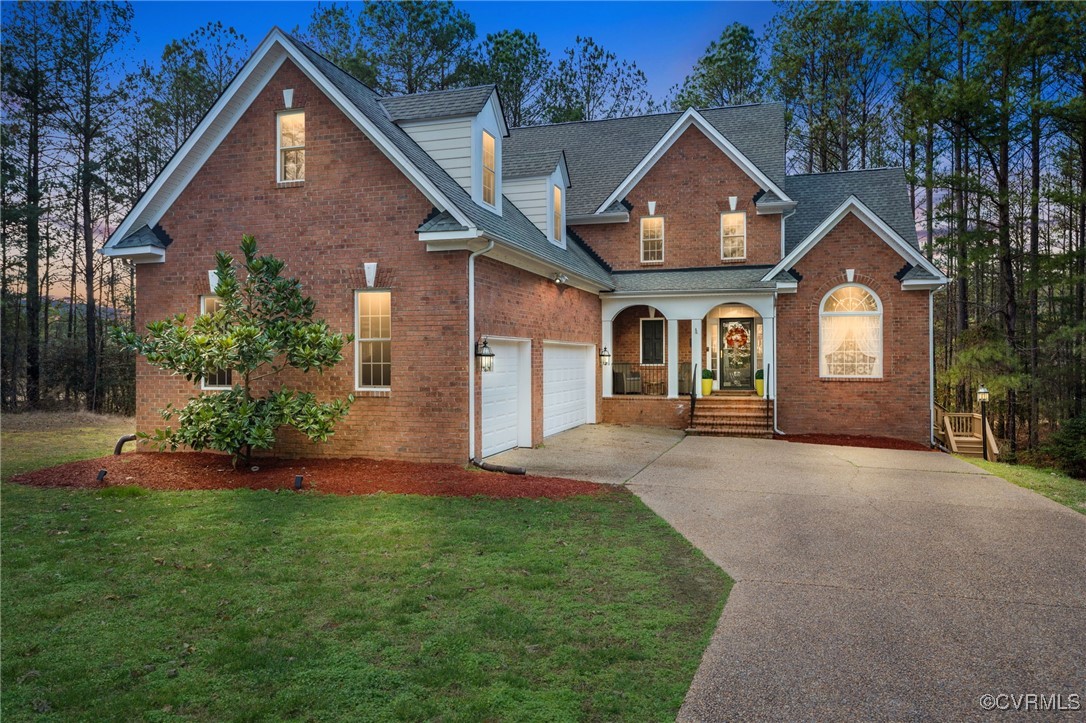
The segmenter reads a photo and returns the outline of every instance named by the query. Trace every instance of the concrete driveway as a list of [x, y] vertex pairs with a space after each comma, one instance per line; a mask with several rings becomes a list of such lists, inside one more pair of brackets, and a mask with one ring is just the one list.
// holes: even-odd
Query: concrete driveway
[[[947, 455], [798, 444], [776, 441], [674, 436], [654, 430], [602, 426], [584, 427], [549, 438], [542, 450], [520, 450], [493, 458], [500, 463], [526, 464], [531, 472], [615, 482], [627, 481], [634, 492], [737, 581], [679, 715], [679, 720], [949, 720], [992, 719], [980, 696], [1063, 695], [1046, 701], [1082, 710], [1057, 713], [1059, 717], [1086, 720], [1086, 517]], [[1042, 699], [997, 697], [996, 706], [1041, 706]]]

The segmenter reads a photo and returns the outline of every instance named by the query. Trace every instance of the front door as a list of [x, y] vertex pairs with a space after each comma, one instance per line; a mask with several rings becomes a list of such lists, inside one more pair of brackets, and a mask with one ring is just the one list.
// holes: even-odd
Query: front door
[[720, 319], [720, 343], [719, 386], [720, 390], [748, 390], [754, 388], [753, 363], [754, 319]]

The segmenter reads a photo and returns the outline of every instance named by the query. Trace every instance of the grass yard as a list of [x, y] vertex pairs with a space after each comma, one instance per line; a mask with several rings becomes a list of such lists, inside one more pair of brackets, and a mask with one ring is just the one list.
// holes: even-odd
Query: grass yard
[[[257, 491], [151, 492], [126, 487], [91, 491], [34, 488], [3, 484], [1, 713], [4, 720], [147, 719], [478, 720], [673, 720], [731, 587], [729, 579], [632, 495], [624, 492], [553, 501], [382, 495], [354, 497]], [[65, 444], [65, 460], [79, 452]], [[11, 444], [4, 426], [5, 458]]]
[[1014, 465], [985, 461], [980, 459], [960, 457], [966, 461], [1021, 487], [1035, 491], [1082, 514], [1086, 514], [1086, 482], [1074, 478], [1058, 470], [1036, 468], [1025, 465]]
[[[121, 436], [135, 432], [135, 423], [133, 418], [81, 413], [34, 412], [21, 414], [4, 414], [0, 422], [0, 476], [4, 481], [12, 475], [47, 466], [112, 454], [115, 444]], [[131, 443], [125, 449], [134, 449], [135, 445]]]

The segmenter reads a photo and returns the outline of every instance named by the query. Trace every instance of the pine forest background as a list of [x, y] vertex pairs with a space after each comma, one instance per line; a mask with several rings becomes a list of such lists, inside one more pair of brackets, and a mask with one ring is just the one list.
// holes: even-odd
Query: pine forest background
[[[932, 3], [782, 2], [763, 37], [737, 22], [724, 28], [686, 77], [663, 98], [651, 98], [643, 71], [584, 36], [568, 48], [544, 48], [534, 34], [514, 28], [480, 38], [468, 14], [446, 2], [319, 5], [307, 26], [290, 30], [381, 93], [398, 94], [496, 82], [511, 127], [772, 100], [786, 104], [790, 173], [841, 172], [871, 167], [904, 166], [909, 179], [922, 249], [953, 281], [935, 296], [936, 400], [951, 411], [970, 411], [978, 384], [991, 389], [996, 430], [1011, 455], [1036, 456], [1056, 429], [1086, 429], [1082, 420], [1086, 354], [1086, 3], [958, 2]], [[70, 408], [131, 414], [135, 405], [134, 360], [105, 333], [112, 324], [131, 325], [136, 298], [133, 267], [95, 253], [231, 80], [259, 40], [216, 22], [166, 45], [157, 64], [126, 65], [123, 50], [133, 34], [131, 5], [107, 2], [21, 2], [3, 4], [0, 290], [0, 401], [5, 411]]]

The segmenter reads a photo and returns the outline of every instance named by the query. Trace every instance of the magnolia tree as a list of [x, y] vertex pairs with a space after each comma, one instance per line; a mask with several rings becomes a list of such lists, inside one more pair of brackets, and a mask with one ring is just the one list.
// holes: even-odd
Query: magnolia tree
[[218, 306], [210, 313], [200, 314], [189, 327], [184, 314], [149, 324], [146, 337], [118, 328], [114, 332], [121, 343], [146, 357], [148, 362], [194, 383], [230, 369], [233, 385], [230, 389], [193, 396], [181, 410], [168, 405], [161, 415], [168, 421], [176, 415], [179, 425], [142, 435], [162, 449], [174, 450], [183, 445], [195, 450], [212, 449], [231, 453], [235, 464], [249, 464], [253, 450], [272, 448], [277, 428], [290, 425], [313, 441], [326, 441], [334, 432], [335, 424], [346, 414], [355, 397], [320, 403], [312, 393], [285, 388], [258, 394], [269, 385], [257, 383], [290, 368], [319, 373], [343, 360], [342, 349], [352, 337], [331, 331], [325, 321], [314, 318], [316, 303], [302, 293], [298, 279], [282, 277], [284, 262], [272, 256], [258, 256], [255, 238], [247, 234], [242, 241], [244, 278], [240, 278], [233, 257], [223, 252], [216, 253]]

